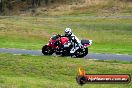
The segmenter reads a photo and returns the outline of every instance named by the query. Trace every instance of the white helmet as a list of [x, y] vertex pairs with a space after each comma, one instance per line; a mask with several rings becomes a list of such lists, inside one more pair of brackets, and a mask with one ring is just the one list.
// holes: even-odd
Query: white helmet
[[72, 30], [70, 28], [66, 28], [65, 31], [65, 35], [68, 36], [72, 34]]

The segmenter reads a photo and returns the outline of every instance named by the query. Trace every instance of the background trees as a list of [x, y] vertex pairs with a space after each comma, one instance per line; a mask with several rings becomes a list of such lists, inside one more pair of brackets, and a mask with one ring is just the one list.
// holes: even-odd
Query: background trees
[[[71, 5], [73, 3], [85, 3], [86, 2], [88, 3], [93, 0], [1, 0], [0, 1], [0, 15], [3, 14], [7, 14], [11, 12], [20, 11], [22, 11], [27, 10], [32, 8], [33, 9], [34, 9], [41, 6], [47, 7], [53, 5], [54, 4], [58, 4], [56, 5], [60, 4], [58, 5], [65, 4], [70, 4]], [[122, 1], [123, 3], [126, 2], [132, 2], [132, 0], [112, 0], [115, 1]], [[101, 1], [99, 0], [94, 0], [96, 2], [97, 1]]]

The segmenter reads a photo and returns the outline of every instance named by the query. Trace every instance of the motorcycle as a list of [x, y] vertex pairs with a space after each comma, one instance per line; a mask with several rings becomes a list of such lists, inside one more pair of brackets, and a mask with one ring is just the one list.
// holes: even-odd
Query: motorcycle
[[[89, 47], [92, 43], [92, 40], [81, 40], [81, 46], [76, 46], [76, 44], [74, 40], [72, 41], [74, 42], [70, 42], [68, 38], [66, 36], [62, 36], [57, 34], [58, 35], [53, 35], [50, 39], [48, 44], [44, 45], [42, 48], [42, 53], [45, 55], [52, 55], [54, 52], [56, 55], [67, 56], [73, 56], [81, 58], [82, 57], [86, 56], [88, 53], [88, 45]], [[72, 54], [71, 55], [70, 51], [72, 48], [73, 46], [74, 48], [78, 47], [78, 49]]]

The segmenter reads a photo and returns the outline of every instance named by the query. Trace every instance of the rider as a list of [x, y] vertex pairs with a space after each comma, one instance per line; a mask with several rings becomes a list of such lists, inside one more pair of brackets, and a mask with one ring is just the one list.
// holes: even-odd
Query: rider
[[74, 48], [73, 46], [71, 50], [70, 51], [71, 55], [72, 54], [81, 46], [81, 41], [73, 34], [71, 29], [70, 28], [66, 28], [65, 31], [65, 36], [68, 37], [70, 42], [73, 43], [74, 42], [75, 46], [74, 44]]

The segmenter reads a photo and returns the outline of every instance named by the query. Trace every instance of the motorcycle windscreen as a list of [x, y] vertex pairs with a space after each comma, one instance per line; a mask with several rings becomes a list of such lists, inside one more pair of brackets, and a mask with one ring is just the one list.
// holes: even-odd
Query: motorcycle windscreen
[[51, 39], [54, 40], [58, 39], [60, 37], [58, 35], [54, 35], [54, 37], [53, 35]]

